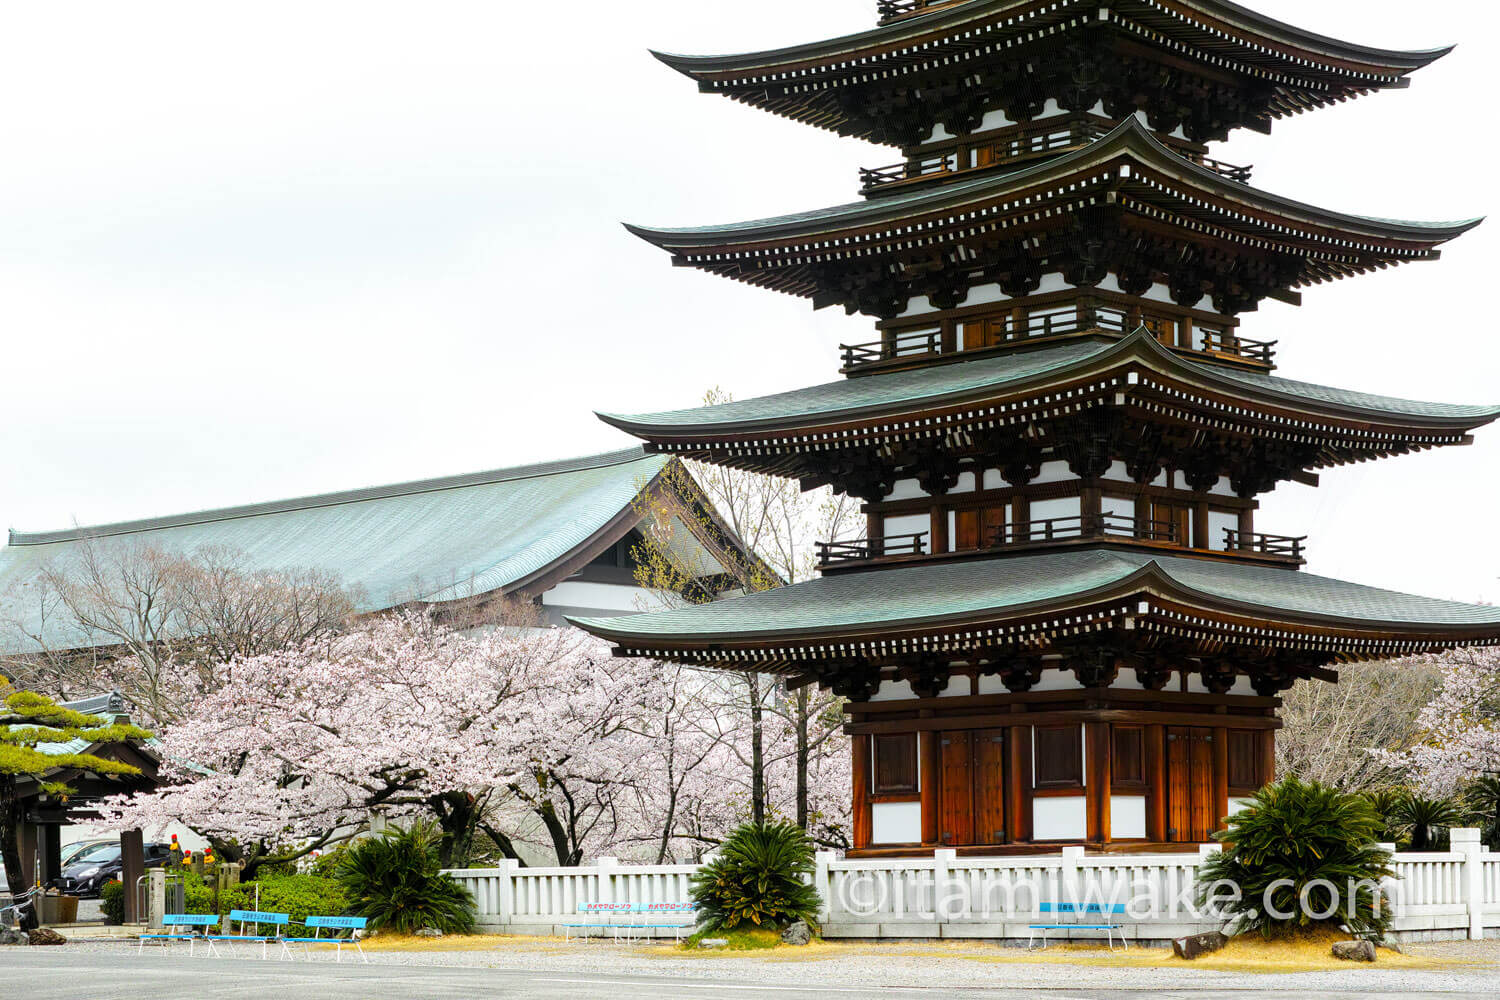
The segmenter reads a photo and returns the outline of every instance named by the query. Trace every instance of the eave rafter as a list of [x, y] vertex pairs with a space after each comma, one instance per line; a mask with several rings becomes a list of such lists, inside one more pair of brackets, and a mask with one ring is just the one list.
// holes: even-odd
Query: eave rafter
[[814, 300], [814, 306], [836, 305], [884, 318], [899, 315], [913, 298], [940, 290], [962, 302], [969, 288], [1003, 280], [1017, 284], [1020, 295], [1044, 273], [1061, 272], [1074, 285], [1087, 287], [1123, 270], [1152, 275], [1172, 288], [1178, 304], [1189, 308], [1210, 297], [1218, 312], [1231, 314], [1254, 308], [1264, 297], [1293, 298], [1298, 288], [1415, 260], [1435, 260], [1442, 245], [1480, 222], [1410, 223], [1341, 214], [1292, 201], [1229, 180], [1170, 151], [1132, 118], [1090, 145], [1035, 166], [909, 195], [782, 218], [693, 230], [631, 230], [672, 255], [674, 263]]
[[[858, 490], [854, 483], [868, 466], [888, 466], [870, 482], [883, 485], [898, 477], [903, 456], [937, 444], [967, 465], [1001, 468], [1018, 447], [1065, 446], [1085, 416], [1098, 416], [1091, 424], [1108, 432], [1113, 456], [1126, 461], [1148, 426], [1168, 430], [1159, 447], [1173, 449], [1173, 427], [1181, 437], [1220, 439], [1224, 475], [1244, 475], [1243, 460], [1253, 453], [1273, 480], [1295, 477], [1297, 473], [1445, 446], [1468, 444], [1471, 430], [1496, 418], [1481, 408], [1469, 416], [1430, 420], [1340, 408], [1308, 398], [1277, 397], [1170, 354], [1143, 330], [1081, 364], [1037, 378], [977, 391], [962, 400], [922, 398], [865, 413], [782, 419], [758, 427], [664, 426], [612, 417], [609, 422], [645, 438], [659, 452], [802, 480], [808, 485], [832, 482]], [[1258, 472], [1243, 480], [1253, 493], [1269, 485]]]
[[[1153, 0], [993, 0], [959, 5], [855, 35], [768, 52], [716, 57], [660, 56], [668, 64], [696, 80], [705, 93], [719, 93], [770, 112], [842, 134], [898, 143], [958, 110], [960, 120], [978, 108], [1002, 107], [1015, 117], [1031, 106], [1017, 73], [1044, 89], [1054, 89], [1087, 106], [1095, 97], [1119, 104], [1140, 82], [1118, 80], [1119, 96], [1105, 88], [1075, 93], [1078, 73], [1046, 72], [1060, 60], [1036, 59], [1050, 50], [1067, 49], [1067, 65], [1120, 63], [1125, 55], [1141, 61], [1141, 80], [1167, 72], [1180, 75], [1184, 94], [1216, 93], [1220, 100], [1195, 126], [1216, 134], [1241, 124], [1264, 131], [1272, 120], [1383, 89], [1405, 86], [1407, 75], [1446, 52], [1395, 52], [1355, 46], [1307, 33], [1224, 3]], [[1163, 91], [1166, 114], [1183, 98]]]

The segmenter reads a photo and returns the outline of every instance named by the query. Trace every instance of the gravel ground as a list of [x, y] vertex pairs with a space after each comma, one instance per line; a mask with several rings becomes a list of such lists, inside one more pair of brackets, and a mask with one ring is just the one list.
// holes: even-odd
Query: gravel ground
[[[1382, 993], [1439, 992], [1494, 996], [1500, 992], [1500, 941], [1436, 943], [1409, 946], [1408, 953], [1455, 964], [1439, 970], [1355, 965], [1346, 969], [1297, 973], [1245, 973], [1189, 968], [1171, 963], [1164, 952], [1160, 967], [1106, 967], [1064, 962], [1017, 962], [1014, 950], [967, 944], [957, 945], [931, 944], [837, 945], [805, 951], [687, 956], [666, 948], [626, 947], [596, 942], [566, 944], [543, 939], [509, 940], [465, 950], [368, 952], [372, 964], [411, 966], [452, 966], [534, 971], [675, 976], [700, 980], [792, 986], [863, 986], [953, 988], [978, 987], [1161, 990], [1228, 990]], [[67, 950], [133, 952], [134, 942], [74, 942]]]

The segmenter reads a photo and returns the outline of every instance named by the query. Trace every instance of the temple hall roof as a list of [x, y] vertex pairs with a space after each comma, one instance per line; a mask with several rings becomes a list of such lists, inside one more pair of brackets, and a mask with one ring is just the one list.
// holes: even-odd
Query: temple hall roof
[[792, 586], [698, 606], [626, 618], [580, 618], [575, 624], [618, 645], [624, 655], [652, 655], [725, 666], [755, 660], [773, 669], [796, 672], [798, 662], [855, 655], [882, 656], [937, 648], [953, 652], [1008, 643], [1023, 645], [1057, 633], [1116, 627], [1247, 644], [1266, 643], [1326, 650], [1331, 658], [1360, 658], [1500, 641], [1500, 608], [1426, 598], [1294, 571], [1228, 562], [1097, 549], [927, 564], [827, 576]]

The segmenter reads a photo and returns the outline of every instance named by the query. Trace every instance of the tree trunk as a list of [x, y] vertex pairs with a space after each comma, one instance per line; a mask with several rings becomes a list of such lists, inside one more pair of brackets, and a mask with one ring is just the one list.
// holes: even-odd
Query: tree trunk
[[802, 688], [797, 692], [796, 701], [796, 821], [798, 826], [804, 830], [808, 828], [809, 814], [808, 774], [810, 753], [809, 742], [809, 720], [810, 698], [807, 688]]
[[[0, 856], [3, 860], [13, 901], [18, 902], [31, 887], [20, 855], [19, 828], [23, 813], [20, 802], [6, 794], [0, 797]], [[39, 927], [39, 915], [34, 904], [20, 912], [19, 924], [22, 930], [31, 930]]]
[[766, 790], [763, 733], [763, 711], [759, 674], [751, 672], [746, 674], [749, 695], [752, 730], [752, 819], [757, 826], [766, 822]]

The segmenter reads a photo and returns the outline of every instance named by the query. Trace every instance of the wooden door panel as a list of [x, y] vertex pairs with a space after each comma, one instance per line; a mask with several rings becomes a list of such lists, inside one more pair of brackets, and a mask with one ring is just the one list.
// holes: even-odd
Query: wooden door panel
[[1190, 828], [1191, 816], [1189, 790], [1190, 786], [1191, 745], [1190, 730], [1185, 727], [1167, 727], [1167, 766], [1168, 776], [1167, 799], [1167, 826], [1166, 837], [1169, 842], [1186, 842], [1190, 840]]
[[1005, 729], [975, 731], [972, 736], [972, 752], [974, 779], [974, 843], [985, 845], [1006, 843], [1005, 806]]
[[973, 769], [971, 765], [971, 746], [970, 733], [966, 731], [947, 731], [940, 734], [940, 824], [939, 831], [941, 844], [947, 845], [973, 844]]
[[1192, 841], [1207, 842], [1216, 825], [1214, 803], [1214, 747], [1212, 741], [1212, 729], [1196, 729], [1192, 730], [1191, 748], [1191, 817]]
[[956, 551], [971, 550], [981, 548], [980, 531], [980, 510], [962, 510], [955, 513], [955, 525], [956, 537], [954, 547]]

